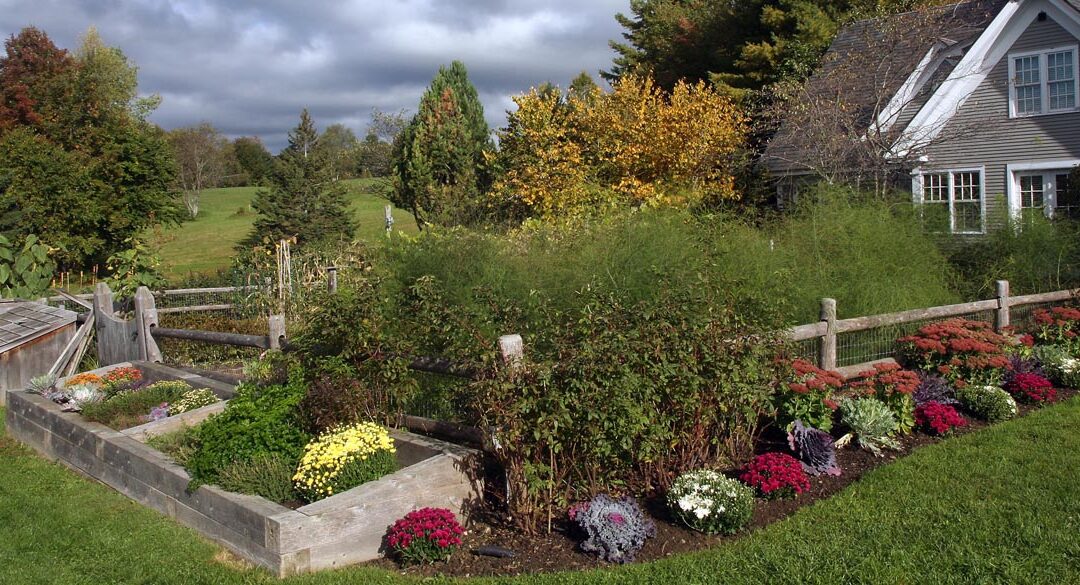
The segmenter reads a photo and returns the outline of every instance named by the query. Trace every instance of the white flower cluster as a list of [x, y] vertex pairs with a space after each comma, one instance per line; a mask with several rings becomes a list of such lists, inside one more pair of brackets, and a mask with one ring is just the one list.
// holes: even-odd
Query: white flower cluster
[[702, 469], [689, 472], [676, 479], [668, 493], [668, 502], [673, 514], [684, 521], [689, 527], [708, 533], [721, 533], [730, 534], [736, 532], [749, 521], [753, 505], [753, 491], [740, 482], [712, 470]]

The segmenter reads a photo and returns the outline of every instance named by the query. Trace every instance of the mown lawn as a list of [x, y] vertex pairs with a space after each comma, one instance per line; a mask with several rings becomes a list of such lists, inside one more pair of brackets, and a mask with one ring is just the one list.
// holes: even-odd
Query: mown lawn
[[[616, 583], [1080, 583], [1080, 431], [1080, 398], [1019, 419], [925, 448], [895, 464], [879, 468], [833, 498], [804, 509], [791, 518], [716, 549], [653, 563], [592, 572], [497, 580], [521, 584]], [[0, 439], [0, 584], [79, 583], [229, 584], [278, 582], [259, 570], [231, 568], [214, 547], [191, 532], [105, 488], [37, 457], [5, 437]], [[399, 575], [370, 569], [348, 569], [284, 581], [314, 585], [405, 582]]]
[[[156, 233], [154, 240], [160, 243], [160, 251], [166, 276], [172, 279], [191, 273], [211, 273], [229, 266], [233, 258], [235, 245], [250, 232], [255, 216], [250, 204], [257, 190], [254, 186], [207, 190], [202, 193], [198, 218]], [[348, 180], [350, 205], [358, 225], [357, 237], [369, 241], [376, 241], [385, 234], [383, 209], [387, 201], [365, 191], [365, 187], [374, 184], [378, 179]], [[409, 212], [394, 209], [395, 229], [415, 234], [417, 226]]]

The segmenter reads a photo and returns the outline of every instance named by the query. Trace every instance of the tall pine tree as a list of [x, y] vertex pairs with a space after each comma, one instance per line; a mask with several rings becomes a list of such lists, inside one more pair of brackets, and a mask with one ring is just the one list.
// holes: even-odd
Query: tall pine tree
[[319, 135], [306, 108], [301, 114], [299, 125], [289, 133], [289, 145], [280, 155], [269, 178], [269, 188], [257, 192], [253, 205], [258, 214], [251, 234], [240, 244], [241, 248], [270, 244], [281, 239], [295, 238], [297, 246], [301, 246], [352, 239], [355, 228], [348, 210], [345, 184], [333, 177], [333, 167], [325, 149], [317, 148]]
[[429, 224], [455, 225], [473, 223], [483, 216], [482, 196], [490, 182], [485, 170], [484, 153], [492, 149], [490, 133], [476, 89], [468, 80], [466, 67], [456, 60], [448, 67], [441, 67], [422, 97], [417, 113], [395, 142], [393, 156], [393, 190], [391, 198], [395, 205], [410, 210], [421, 228]]

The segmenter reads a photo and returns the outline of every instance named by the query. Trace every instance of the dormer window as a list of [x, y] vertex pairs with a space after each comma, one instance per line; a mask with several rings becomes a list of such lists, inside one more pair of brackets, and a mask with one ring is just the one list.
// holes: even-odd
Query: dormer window
[[1078, 84], [1078, 55], [1077, 46], [1009, 55], [1010, 93], [1010, 117], [1021, 117], [1078, 111], [1077, 102], [1080, 91]]

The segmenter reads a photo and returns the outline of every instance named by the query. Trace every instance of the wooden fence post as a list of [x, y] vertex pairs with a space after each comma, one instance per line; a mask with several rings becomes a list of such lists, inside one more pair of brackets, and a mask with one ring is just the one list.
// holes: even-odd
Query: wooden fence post
[[837, 368], [837, 334], [836, 330], [837, 310], [837, 300], [830, 298], [823, 298], [821, 301], [821, 307], [820, 320], [826, 324], [826, 331], [822, 339], [819, 358], [819, 367], [826, 370], [831, 370]]
[[271, 315], [269, 318], [269, 344], [271, 349], [281, 350], [281, 341], [286, 338], [285, 323], [285, 315]]
[[337, 292], [338, 283], [337, 278], [337, 270], [336, 266], [329, 266], [326, 268], [327, 276], [327, 286], [329, 294], [333, 294]]
[[139, 359], [152, 362], [162, 362], [162, 355], [158, 346], [150, 333], [150, 328], [158, 325], [158, 316], [153, 295], [147, 287], [139, 287], [134, 298], [135, 317], [139, 339]]
[[1000, 333], [1006, 328], [1010, 326], [1010, 288], [1009, 281], [1005, 280], [997, 280], [996, 284], [998, 307], [996, 311], [995, 326], [995, 330]]

